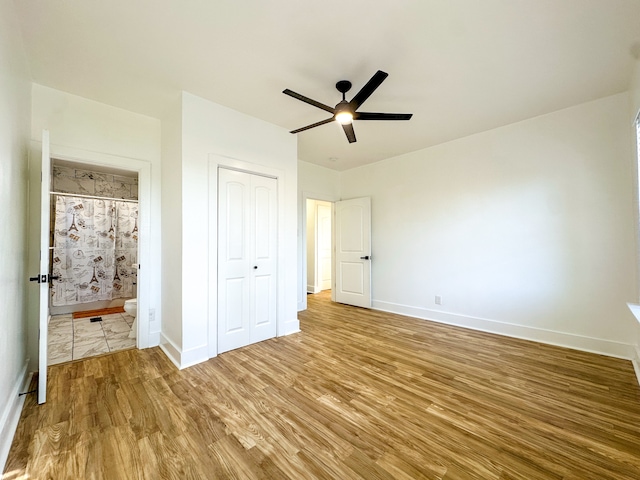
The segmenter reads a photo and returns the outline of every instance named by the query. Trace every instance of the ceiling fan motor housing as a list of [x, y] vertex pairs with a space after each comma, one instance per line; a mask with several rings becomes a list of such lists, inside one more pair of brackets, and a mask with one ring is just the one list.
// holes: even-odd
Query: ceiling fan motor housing
[[336, 83], [336, 89], [343, 94], [343, 100], [344, 98], [344, 94], [350, 90], [352, 86], [351, 82], [347, 80], [341, 80]]

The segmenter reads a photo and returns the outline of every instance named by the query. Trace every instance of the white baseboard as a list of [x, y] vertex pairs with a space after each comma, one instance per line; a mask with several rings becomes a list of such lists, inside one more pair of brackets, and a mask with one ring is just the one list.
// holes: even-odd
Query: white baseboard
[[640, 384], [640, 345], [639, 345], [635, 347], [635, 357], [632, 361], [632, 362], [637, 379], [639, 384]]
[[182, 351], [176, 344], [163, 334], [160, 332], [159, 346], [176, 367], [181, 370], [205, 361], [209, 360], [207, 345], [202, 345], [188, 350]]
[[29, 362], [27, 361], [20, 373], [8, 397], [9, 401], [2, 412], [0, 419], [0, 472], [4, 471], [9, 452], [16, 430], [25, 400], [25, 396], [19, 396], [19, 393], [27, 390], [33, 374], [27, 372], [27, 366]]
[[307, 309], [306, 299], [297, 303], [297, 310], [298, 312], [303, 311]]
[[161, 349], [167, 356], [172, 363], [180, 370], [180, 349], [167, 337], [162, 333], [160, 333], [160, 340], [159, 345]]
[[300, 324], [299, 319], [296, 318], [295, 320], [289, 321], [283, 324], [282, 331], [281, 331], [278, 336], [285, 336], [296, 333], [300, 332]]
[[314, 285], [307, 285], [307, 293], [310, 294], [316, 294], [321, 292], [321, 289], [318, 287]]
[[451, 325], [512, 337], [604, 355], [631, 360], [636, 356], [635, 345], [554, 331], [513, 324], [492, 320], [409, 306], [380, 301], [373, 301], [373, 309], [399, 314]]
[[155, 347], [160, 345], [161, 332], [159, 331], [155, 331], [157, 332], [150, 332], [149, 335], [149, 347]]
[[182, 351], [181, 358], [181, 365], [180, 369], [188, 368], [189, 367], [209, 360], [208, 344], [204, 344], [187, 350]]

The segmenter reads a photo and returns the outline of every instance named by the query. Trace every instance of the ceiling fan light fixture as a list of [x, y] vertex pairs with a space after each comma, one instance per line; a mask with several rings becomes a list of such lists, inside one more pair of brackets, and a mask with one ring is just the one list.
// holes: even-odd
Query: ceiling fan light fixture
[[343, 125], [351, 124], [353, 121], [353, 115], [351, 112], [347, 111], [343, 111], [338, 113], [335, 115], [335, 120], [339, 123]]
[[388, 75], [385, 71], [378, 70], [371, 78], [350, 101], [346, 101], [345, 94], [352, 86], [351, 82], [347, 80], [341, 80], [336, 83], [336, 88], [342, 95], [342, 99], [335, 107], [335, 108], [299, 94], [288, 89], [283, 90], [283, 93], [332, 114], [332, 116], [323, 120], [292, 131], [289, 133], [294, 134], [335, 121], [341, 125], [349, 143], [356, 143], [356, 137], [352, 124], [354, 120], [409, 120], [413, 114], [368, 112], [360, 112], [358, 109], [382, 83]]

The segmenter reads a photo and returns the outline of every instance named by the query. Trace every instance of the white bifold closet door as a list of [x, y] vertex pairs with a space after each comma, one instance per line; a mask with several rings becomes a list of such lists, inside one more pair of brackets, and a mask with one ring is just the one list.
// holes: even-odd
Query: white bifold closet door
[[243, 172], [220, 168], [218, 179], [218, 354], [276, 336], [277, 214], [277, 179]]

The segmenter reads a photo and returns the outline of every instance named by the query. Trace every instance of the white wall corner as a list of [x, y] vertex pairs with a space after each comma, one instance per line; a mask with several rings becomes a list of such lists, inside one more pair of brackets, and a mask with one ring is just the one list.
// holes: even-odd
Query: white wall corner
[[283, 332], [278, 334], [279, 337], [301, 332], [300, 331], [300, 323], [298, 319], [297, 318], [295, 319], [284, 323], [282, 331]]
[[159, 346], [175, 366], [180, 370], [181, 370], [205, 361], [209, 360], [208, 349], [208, 345], [205, 344], [183, 351], [172, 341], [162, 333], [160, 333], [160, 337]]
[[180, 360], [181, 356], [180, 349], [177, 345], [162, 333], [160, 333], [160, 340], [159, 345], [161, 349], [167, 356], [172, 363], [180, 370]]
[[184, 369], [209, 360], [208, 344], [204, 344], [199, 346], [183, 351], [181, 357], [180, 369]]
[[627, 304], [630, 310], [638, 322], [636, 326], [636, 342], [632, 359], [632, 362], [637, 379], [640, 385], [640, 304], [628, 303]]
[[27, 360], [16, 380], [8, 398], [9, 400], [1, 414], [0, 419], [0, 472], [4, 471], [9, 452], [18, 424], [26, 396], [19, 396], [20, 392], [27, 391], [31, 381], [32, 373], [27, 371], [29, 361]]
[[557, 346], [624, 359], [631, 360], [636, 356], [635, 345], [537, 328], [507, 323], [489, 319], [479, 318], [416, 307], [373, 300], [372, 305], [373, 309], [394, 313], [475, 330]]
[[639, 386], [640, 384], [640, 346], [636, 346], [635, 349], [635, 357], [632, 361], [632, 362], [636, 376]]

